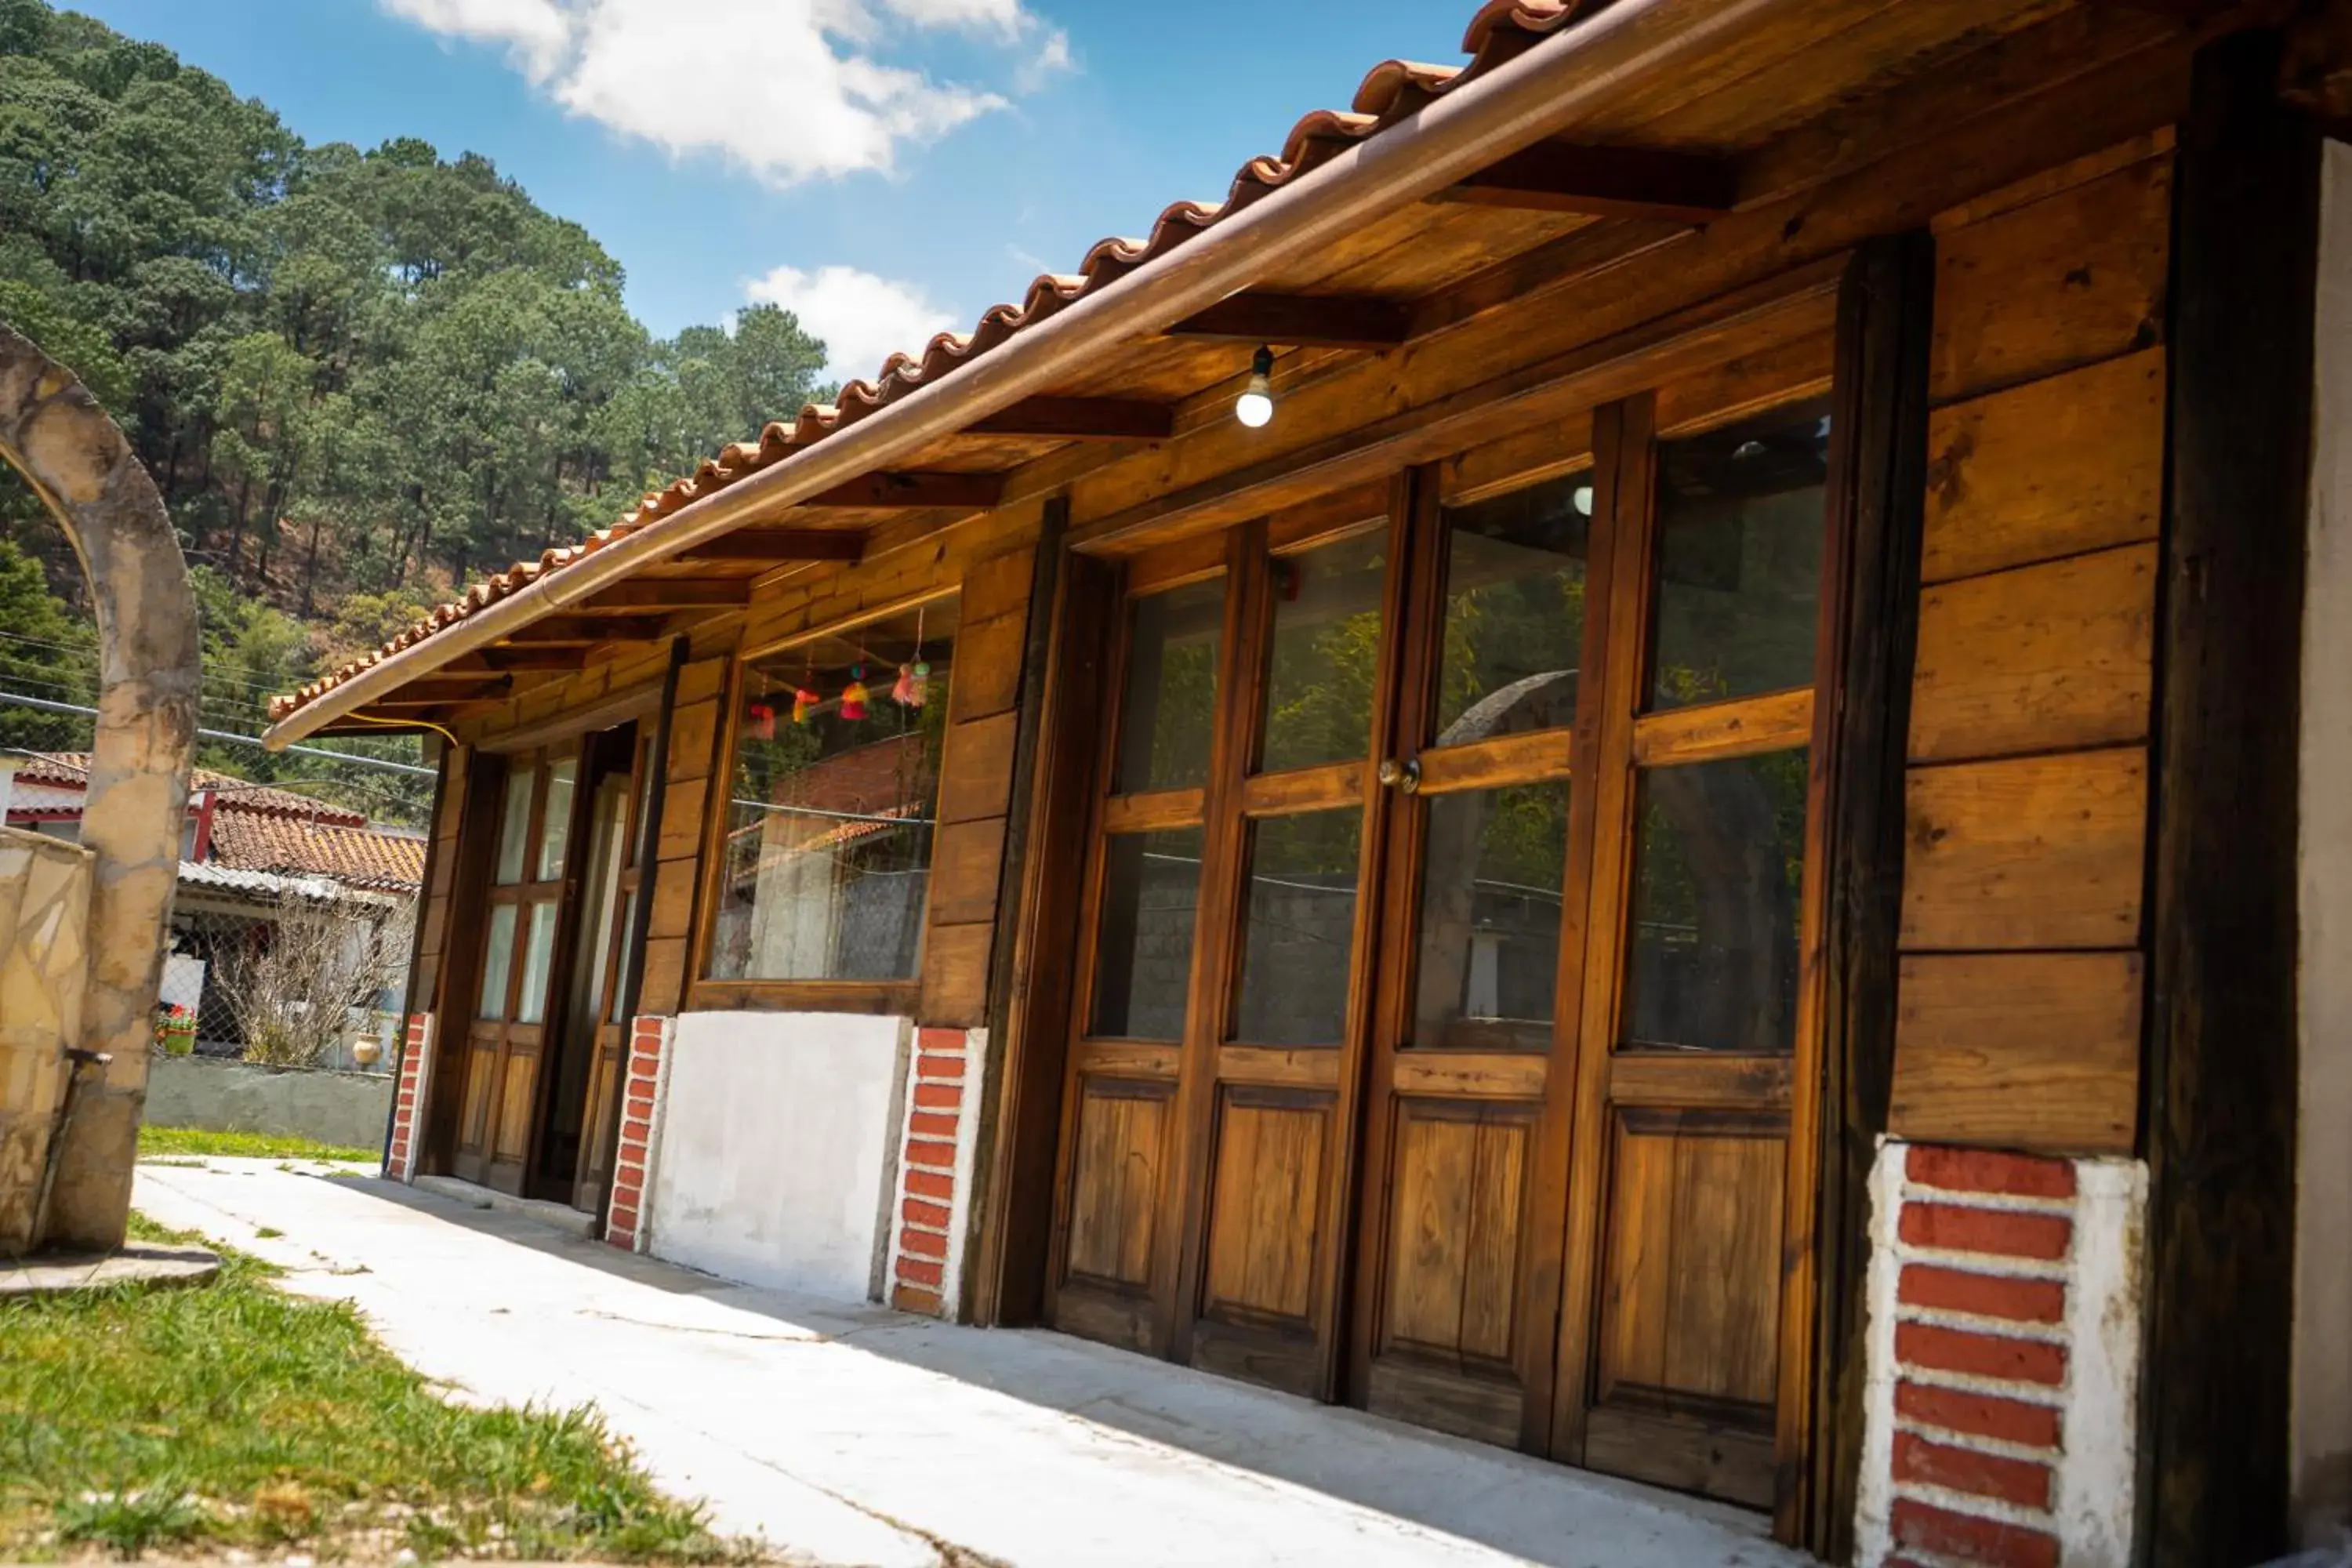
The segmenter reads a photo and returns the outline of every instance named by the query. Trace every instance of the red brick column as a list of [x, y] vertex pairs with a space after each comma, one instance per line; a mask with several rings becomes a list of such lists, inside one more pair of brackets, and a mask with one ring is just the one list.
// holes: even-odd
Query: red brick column
[[897, 1206], [890, 1249], [888, 1300], [902, 1310], [951, 1319], [958, 1298], [962, 1232], [970, 1186], [971, 1139], [967, 1114], [967, 1064], [981, 1032], [919, 1027], [908, 1086]]
[[2134, 1162], [2049, 1160], [2000, 1152], [1887, 1143], [1874, 1175], [1868, 1428], [1858, 1532], [1860, 1563], [2037, 1568], [2128, 1560], [2139, 1331], [2137, 1258], [2144, 1206], [2144, 1173]]
[[434, 1019], [431, 1014], [418, 1013], [408, 1016], [395, 1095], [395, 1103], [383, 1168], [386, 1177], [405, 1183], [414, 1179], [424, 1132], [425, 1102], [430, 1081], [430, 1062]]
[[644, 1251], [650, 1237], [648, 1190], [656, 1149], [661, 1089], [665, 1087], [670, 1019], [657, 1016], [639, 1016], [633, 1021], [629, 1056], [623, 1074], [623, 1102], [613, 1187], [607, 1212], [604, 1237], [610, 1245], [630, 1251]]

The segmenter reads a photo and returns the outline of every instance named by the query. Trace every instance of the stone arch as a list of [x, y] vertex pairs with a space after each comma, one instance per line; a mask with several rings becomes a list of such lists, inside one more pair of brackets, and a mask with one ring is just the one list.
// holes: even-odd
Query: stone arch
[[71, 1121], [54, 1168], [45, 1239], [65, 1247], [112, 1247], [124, 1235], [170, 904], [175, 885], [200, 699], [200, 648], [196, 605], [175, 533], [156, 488], [117, 426], [73, 374], [14, 330], [0, 324], [0, 457], [29, 484], [70, 539], [89, 585], [100, 645], [100, 696], [81, 838], [95, 856], [81, 1046], [112, 1057], [105, 1069], [85, 1068], [75, 1089]]

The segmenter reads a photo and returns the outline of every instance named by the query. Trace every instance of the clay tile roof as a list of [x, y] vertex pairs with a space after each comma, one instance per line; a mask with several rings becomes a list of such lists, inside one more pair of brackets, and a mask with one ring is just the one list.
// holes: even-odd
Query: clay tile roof
[[326, 878], [352, 886], [414, 894], [422, 885], [426, 843], [423, 837], [338, 822], [297, 819], [270, 814], [223, 810], [215, 816], [211, 833], [209, 862], [228, 869]]
[[[365, 815], [295, 793], [245, 782], [206, 768], [192, 768], [191, 791], [215, 791], [221, 807], [243, 813], [298, 817], [356, 827], [366, 825]], [[18, 777], [28, 782], [86, 788], [91, 755], [79, 752], [30, 753], [19, 759]]]
[[1547, 37], [1606, 8], [1612, 0], [1486, 0], [1470, 18], [1462, 47], [1468, 62], [1457, 68], [1388, 59], [1367, 72], [1348, 110], [1315, 110], [1294, 123], [1278, 154], [1254, 157], [1237, 171], [1222, 203], [1178, 201], [1164, 208], [1143, 238], [1106, 237], [1091, 247], [1076, 273], [1039, 275], [1018, 302], [991, 306], [969, 333], [938, 333], [919, 353], [893, 353], [872, 380], [852, 380], [841, 388], [836, 405], [807, 405], [791, 421], [768, 424], [753, 442], [738, 442], [684, 479], [646, 496], [632, 513], [575, 545], [553, 549], [478, 583], [373, 652], [344, 665], [292, 693], [270, 699], [270, 716], [278, 721], [361, 671], [503, 597], [813, 444], [917, 389], [950, 374], [1087, 294], [1108, 287], [1330, 159], [1348, 147], [1410, 116], [1452, 88], [1487, 73]]

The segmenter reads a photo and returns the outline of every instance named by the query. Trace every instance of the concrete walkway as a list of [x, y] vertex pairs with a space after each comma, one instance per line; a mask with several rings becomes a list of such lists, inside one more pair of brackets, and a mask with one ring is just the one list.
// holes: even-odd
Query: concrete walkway
[[1051, 1333], [958, 1329], [864, 1304], [815, 1303], [736, 1286], [425, 1193], [325, 1167], [214, 1160], [141, 1167], [135, 1204], [158, 1223], [195, 1230], [286, 1268], [291, 1289], [355, 1302], [396, 1354], [486, 1402], [596, 1403], [667, 1489], [710, 1501], [714, 1523], [833, 1563], [915, 1568], [1122, 1564], [1538, 1564], [1601, 1568], [1777, 1568], [1812, 1561], [1769, 1544], [1754, 1517], [1207, 1376]]

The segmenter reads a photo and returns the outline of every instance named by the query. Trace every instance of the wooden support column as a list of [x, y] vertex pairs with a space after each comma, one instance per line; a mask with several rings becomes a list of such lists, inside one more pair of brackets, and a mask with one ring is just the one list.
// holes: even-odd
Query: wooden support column
[[979, 1249], [971, 1318], [985, 1326], [1028, 1326], [1042, 1321], [1070, 1010], [1076, 991], [1081, 880], [1097, 779], [1105, 655], [1118, 599], [1115, 567], [1066, 550], [1066, 501], [1050, 503], [1037, 548], [1015, 747], [1012, 819], [998, 910], [997, 973], [992, 978], [990, 1027], [997, 1041], [995, 1079], [983, 1102]]
[[2163, 530], [2153, 852], [2153, 958], [2145, 1127], [2151, 1177], [2151, 1290], [2143, 1405], [2143, 1560], [2193, 1568], [2261, 1562], [2287, 1549], [2297, 1074], [2297, 792], [2300, 642], [2310, 428], [2318, 133], [2276, 99], [2281, 45], [2275, 34], [2246, 33], [2210, 45], [2196, 60], [2176, 183], [2168, 511]]
[[1822, 1131], [1813, 1468], [1801, 1539], [1831, 1563], [1850, 1561], [1864, 1439], [1869, 1176], [1889, 1114], [1896, 1018], [1896, 970], [1904, 869], [1906, 763], [1919, 610], [1935, 268], [1933, 237], [1918, 231], [1871, 240], [1856, 251], [1840, 294], [1830, 502], [1834, 599], [1823, 607], [1822, 656], [1842, 695], [1825, 808], [1830, 858], [1824, 955]]

